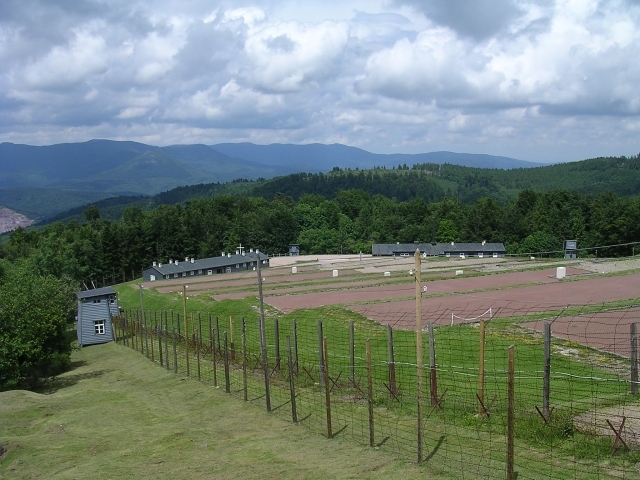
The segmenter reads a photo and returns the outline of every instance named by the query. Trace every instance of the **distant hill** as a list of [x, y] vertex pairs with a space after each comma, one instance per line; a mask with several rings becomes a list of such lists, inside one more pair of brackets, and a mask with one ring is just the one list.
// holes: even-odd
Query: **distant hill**
[[66, 211], [73, 208], [89, 204], [109, 196], [109, 194], [104, 192], [86, 191], [75, 191], [50, 188], [26, 187], [17, 187], [15, 188], [0, 188], [0, 206], [4, 206], [23, 214], [32, 219], [37, 221], [54, 216], [62, 211]]
[[368, 169], [384, 166], [388, 168], [405, 164], [409, 166], [420, 163], [450, 164], [480, 168], [497, 168], [504, 169], [537, 167], [545, 164], [524, 161], [506, 157], [488, 155], [446, 152], [436, 152], [416, 154], [375, 154], [358, 148], [337, 144], [328, 145], [320, 144], [295, 145], [285, 144], [258, 145], [250, 143], [223, 143], [210, 146], [215, 150], [228, 156], [252, 161], [267, 165], [279, 167], [290, 165], [296, 165], [301, 168], [297, 172], [326, 172], [335, 167], [355, 169]]

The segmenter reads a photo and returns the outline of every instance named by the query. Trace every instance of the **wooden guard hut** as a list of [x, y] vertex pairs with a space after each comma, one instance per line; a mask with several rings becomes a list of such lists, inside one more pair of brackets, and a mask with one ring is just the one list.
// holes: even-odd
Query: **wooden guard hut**
[[106, 287], [90, 290], [83, 291], [77, 293], [78, 303], [77, 330], [78, 344], [82, 346], [95, 344], [106, 343], [113, 340], [112, 317], [120, 314], [119, 310], [116, 291], [110, 287]]

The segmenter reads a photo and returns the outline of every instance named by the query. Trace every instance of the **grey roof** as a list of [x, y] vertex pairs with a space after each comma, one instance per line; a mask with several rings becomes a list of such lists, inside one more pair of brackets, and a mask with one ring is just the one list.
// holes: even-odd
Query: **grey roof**
[[186, 272], [203, 269], [202, 270], [221, 268], [247, 262], [257, 261], [259, 256], [260, 260], [268, 260], [269, 256], [263, 253], [248, 252], [243, 255], [239, 254], [234, 254], [230, 256], [222, 256], [199, 259], [195, 259], [193, 263], [190, 261], [178, 261], [178, 264], [172, 263], [148, 267], [145, 271], [154, 270], [163, 275], [171, 275], [176, 273], [180, 274]]
[[102, 296], [115, 295], [116, 291], [110, 287], [105, 287], [101, 288], [77, 292], [77, 298], [80, 299], [96, 297]]
[[430, 256], [435, 256], [444, 255], [447, 253], [459, 253], [484, 252], [488, 253], [492, 252], [505, 253], [505, 246], [501, 243], [466, 243], [438, 243], [434, 245], [430, 243], [397, 243], [395, 244], [373, 244], [372, 249], [372, 255], [390, 255], [407, 253], [414, 254], [417, 248], [421, 253], [425, 253]]

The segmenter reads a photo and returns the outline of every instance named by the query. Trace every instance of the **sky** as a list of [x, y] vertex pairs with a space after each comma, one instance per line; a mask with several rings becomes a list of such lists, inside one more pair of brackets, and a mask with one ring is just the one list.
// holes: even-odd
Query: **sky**
[[272, 143], [340, 143], [379, 153], [416, 153], [442, 150], [499, 155], [540, 162], [570, 161], [600, 156], [637, 155], [640, 149], [640, 0], [264, 0], [232, 1], [198, 0], [0, 0], [0, 141], [37, 145], [84, 141], [95, 138], [136, 141], [156, 145], [235, 142]]

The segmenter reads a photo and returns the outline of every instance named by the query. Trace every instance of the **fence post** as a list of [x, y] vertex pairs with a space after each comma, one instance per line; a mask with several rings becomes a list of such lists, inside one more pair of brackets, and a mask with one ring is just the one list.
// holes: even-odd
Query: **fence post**
[[515, 413], [515, 394], [514, 390], [515, 376], [515, 357], [514, 346], [512, 345], [508, 347], [508, 401], [507, 434], [507, 480], [515, 480], [514, 459]]
[[[134, 321], [134, 327], [135, 343], [135, 347], [136, 351], [139, 351], [138, 345], [139, 327], [139, 313], [140, 312], [136, 311], [136, 317]], [[142, 342], [140, 342], [141, 346], [142, 349]]]
[[201, 315], [198, 311], [198, 326], [199, 326], [196, 338], [197, 365], [198, 379], [201, 382], [201, 367], [200, 360], [201, 352], [202, 336], [202, 332]]
[[292, 351], [290, 342], [290, 338], [288, 335], [286, 338], [286, 342], [288, 361], [289, 380], [292, 417], [293, 422], [297, 424], [297, 411], [295, 390], [294, 371], [292, 359]]
[[320, 319], [317, 324], [318, 336], [318, 341], [319, 363], [319, 380], [320, 384], [324, 384], [324, 369], [323, 346], [323, 327], [322, 322]]
[[295, 368], [295, 374], [298, 375], [299, 371], [298, 349], [297, 334], [297, 324], [295, 319], [293, 319], [292, 322], [293, 345], [294, 362]]
[[435, 407], [439, 402], [437, 390], [437, 373], [436, 366], [435, 347], [435, 343], [433, 323], [429, 321], [428, 326], [429, 341], [430, 375], [430, 382], [431, 404], [432, 407]]
[[183, 285], [183, 306], [184, 328], [185, 349], [186, 369], [186, 374], [188, 378], [190, 376], [189, 353], [189, 337], [188, 339], [189, 333], [188, 329], [187, 308], [187, 300], [186, 285]]
[[243, 381], [243, 385], [244, 401], [248, 401], [248, 392], [247, 379], [246, 344], [246, 328], [244, 316], [241, 321], [242, 329], [242, 359]]
[[156, 321], [156, 328], [158, 340], [159, 358], [161, 367], [164, 367], [164, 362], [162, 344], [163, 337], [162, 332], [162, 310], [160, 313], [160, 327], [158, 330], [157, 325], [157, 318]]
[[263, 292], [262, 284], [261, 263], [260, 253], [258, 251], [257, 267], [259, 298], [259, 322], [260, 330], [261, 352], [264, 373], [265, 389], [265, 394], [266, 408], [268, 412], [271, 412], [271, 399], [270, 395], [269, 372], [267, 349], [266, 328], [264, 315]]
[[631, 341], [631, 394], [636, 395], [638, 394], [638, 346], [637, 327], [637, 323], [633, 323], [630, 325]]
[[178, 374], [179, 368], [178, 369], [177, 355], [176, 334], [175, 328], [173, 328], [172, 333], [173, 348], [174, 360], [174, 373]]
[[168, 340], [168, 316], [165, 311], [165, 327], [164, 331], [165, 347], [165, 362], [167, 370], [169, 370], [169, 361]]
[[545, 322], [544, 327], [544, 366], [543, 389], [543, 416], [548, 419], [550, 408], [550, 365], [551, 357], [550, 359], [551, 335], [551, 327], [549, 322]]
[[417, 396], [417, 413], [418, 429], [417, 433], [418, 449], [418, 463], [421, 463], [423, 459], [423, 370], [423, 351], [422, 328], [421, 269], [421, 260], [419, 248], [417, 249], [414, 255], [415, 261], [415, 285], [416, 307], [416, 338]]
[[478, 385], [478, 396], [479, 400], [478, 405], [478, 414], [482, 415], [485, 413], [483, 409], [484, 397], [484, 389], [485, 381], [484, 383], [485, 367], [485, 323], [484, 319], [480, 319], [479, 336], [479, 362]]
[[369, 426], [369, 432], [370, 446], [375, 447], [374, 424], [373, 395], [372, 367], [371, 356], [371, 350], [370, 339], [366, 339], [366, 352], [367, 374], [367, 382], [368, 386], [367, 388], [368, 404]]
[[215, 318], [215, 332], [217, 348], [218, 353], [222, 356], [221, 342], [220, 337], [219, 320], [217, 316]]
[[349, 325], [349, 356], [350, 360], [349, 367], [350, 368], [349, 373], [349, 380], [351, 386], [355, 386], [355, 325], [352, 320]]
[[229, 360], [229, 356], [228, 343], [227, 332], [224, 332], [224, 359], [225, 381], [225, 389], [226, 393], [230, 393], [230, 383]]
[[[214, 387], [218, 389], [217, 374], [216, 355], [215, 346], [215, 342], [211, 322], [210, 320], [209, 325], [210, 339], [210, 343], [212, 358], [212, 367]], [[208, 319], [211, 320], [211, 318]]]
[[230, 343], [230, 360], [234, 362], [236, 357], [235, 352], [234, 331], [234, 326], [232, 316], [229, 316], [229, 329], [230, 335], [229, 333]]
[[279, 332], [279, 322], [277, 318], [275, 318], [274, 321], [274, 326], [275, 348], [275, 371], [279, 372], [280, 368], [280, 364], [281, 360], [280, 355]]
[[395, 397], [397, 392], [396, 385], [395, 366], [394, 357], [393, 334], [393, 330], [391, 325], [387, 325], [388, 354], [388, 374], [389, 388], [391, 395]]
[[147, 329], [145, 312], [144, 308], [143, 297], [143, 287], [141, 282], [139, 285], [140, 296], [141, 312], [143, 334], [145, 341], [145, 354], [148, 359], [149, 357], [149, 349]]
[[325, 401], [326, 409], [327, 431], [327, 435], [330, 440], [332, 437], [331, 412], [330, 390], [331, 392], [329, 377], [327, 339], [326, 337], [323, 337], [323, 344], [324, 370]]

